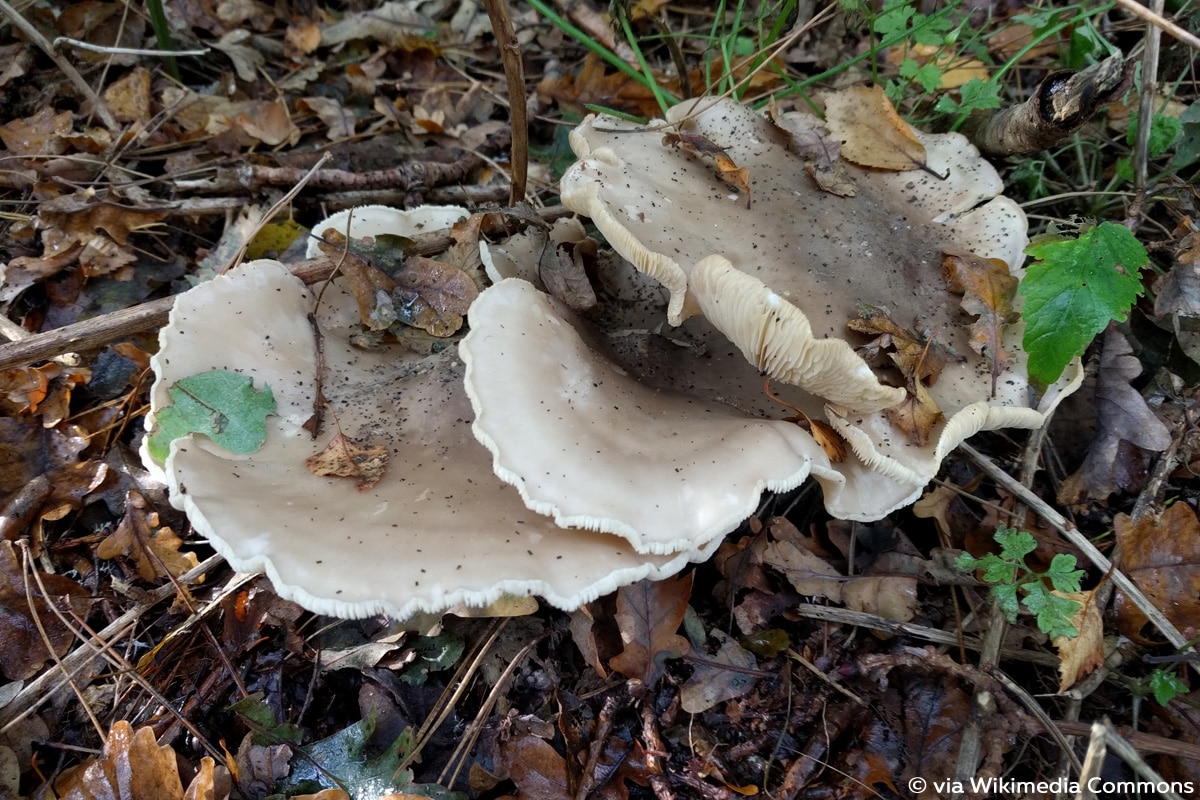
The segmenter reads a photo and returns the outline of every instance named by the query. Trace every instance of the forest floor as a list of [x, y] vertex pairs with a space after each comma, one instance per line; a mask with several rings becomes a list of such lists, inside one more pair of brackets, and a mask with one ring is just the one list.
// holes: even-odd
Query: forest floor
[[[504, 2], [181, 0], [141, 3], [0, 2], [0, 605], [0, 798], [302, 797], [781, 798], [1055, 796], [1106, 797], [1200, 797], [1200, 540], [1196, 385], [1200, 382], [1200, 230], [1194, 179], [1200, 160], [1196, 48], [1115, 3], [1046, 7], [1007, 3], [682, 3], [677, 1], [509, 3], [512, 39], [502, 45], [493, 18]], [[155, 355], [173, 298], [250, 258], [279, 258], [316, 284], [350, 261], [334, 242], [309, 259], [307, 231], [335, 212], [362, 205], [455, 204], [477, 213], [468, 226], [400, 242], [478, 279], [477, 243], [562, 216], [558, 180], [573, 160], [566, 134], [595, 109], [648, 121], [682, 97], [731, 92], [749, 104], [814, 111], [833, 90], [876, 85], [879, 120], [892, 109], [921, 130], [969, 129], [995, 109], [1058, 93], [1062, 80], [1106, 61], [1119, 67], [1104, 104], [1033, 152], [992, 159], [1040, 246], [1102, 241], [1086, 256], [1031, 255], [1069, 271], [1060, 330], [1100, 315], [1079, 341], [1083, 381], [1041, 431], [990, 430], [949, 451], [917, 502], [870, 523], [835, 519], [814, 482], [762, 498], [754, 515], [671, 578], [629, 584], [573, 611], [515, 601], [486, 612], [337, 620], [278, 597], [265, 576], [237, 573], [169, 502], [160, 469], [141, 460]], [[916, 409], [934, 337], [906, 331], [902, 322], [851, 340], [889, 358]], [[711, 165], [738, 207], [763, 177], [738, 171], [733, 144], [684, 134], [684, 158]], [[573, 302], [595, 270], [595, 253], [584, 248], [539, 273], [556, 297]], [[389, 335], [415, 349], [458, 339], [464, 309]], [[1013, 320], [1007, 300], [981, 295], [972, 313], [999, 330]], [[826, 192], [839, 192], [837, 152], [808, 171]], [[806, 424], [832, 462], [845, 442], [817, 419]], [[942, 429], [913, 410], [903, 429], [913, 442]], [[874, 163], [843, 145], [856, 174], [910, 169]], [[381, 311], [370, 289], [355, 292], [366, 318]], [[523, 114], [509, 112], [512, 82], [523, 81]], [[1139, 106], [1153, 112], [1149, 135], [1138, 140]], [[208, 432], [219, 435], [231, 420], [212, 410]]]

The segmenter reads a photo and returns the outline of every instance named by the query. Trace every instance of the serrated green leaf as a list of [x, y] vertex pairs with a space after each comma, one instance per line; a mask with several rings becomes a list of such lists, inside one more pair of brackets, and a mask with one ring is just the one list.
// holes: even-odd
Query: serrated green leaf
[[171, 441], [195, 433], [203, 434], [220, 446], [234, 453], [245, 454], [259, 450], [266, 438], [265, 419], [276, 412], [276, 403], [269, 385], [257, 391], [250, 376], [230, 371], [215, 370], [183, 378], [167, 389], [173, 404], [157, 411], [154, 428], [147, 443], [149, 454], [160, 464], [165, 463]]
[[1017, 565], [1012, 562], [1004, 560], [992, 555], [990, 561], [986, 556], [981, 565], [984, 569], [983, 580], [989, 583], [1013, 583], [1016, 578]]
[[993, 537], [1001, 546], [1000, 558], [1020, 563], [1026, 556], [1035, 551], [1037, 546], [1036, 539], [1028, 532], [1000, 526]]
[[1026, 323], [1023, 346], [1028, 355], [1028, 372], [1034, 383], [1044, 387], [1058, 379], [1072, 359], [1081, 354], [1094, 337], [1113, 320], [1124, 320], [1136, 299], [1143, 291], [1138, 272], [1149, 262], [1145, 250], [1127, 229], [1115, 223], [1106, 222], [1087, 231], [1077, 238], [1043, 242], [1029, 246], [1026, 252], [1037, 260], [1028, 270], [1018, 290], [1025, 299], [1023, 315]]
[[1157, 668], [1150, 675], [1150, 686], [1156, 700], [1160, 705], [1165, 706], [1177, 696], [1188, 692], [1188, 686], [1173, 673]]
[[1046, 575], [1050, 580], [1054, 588], [1059, 592], [1072, 593], [1081, 591], [1080, 584], [1084, 571], [1076, 568], [1077, 564], [1075, 556], [1061, 553], [1054, 555]]
[[1076, 601], [1054, 595], [1039, 583], [1030, 585], [1030, 593], [1025, 597], [1026, 606], [1036, 615], [1038, 628], [1049, 636], [1072, 638], [1078, 636], [1078, 631], [1072, 621], [1081, 604]]
[[964, 111], [970, 111], [999, 108], [1001, 103], [997, 86], [989, 81], [973, 78], [963, 85], [960, 90], [962, 99], [961, 106]]
[[991, 594], [996, 602], [997, 607], [1004, 615], [1010, 624], [1016, 624], [1019, 607], [1019, 603], [1017, 589], [1017, 585], [1013, 583], [997, 584], [991, 587]]

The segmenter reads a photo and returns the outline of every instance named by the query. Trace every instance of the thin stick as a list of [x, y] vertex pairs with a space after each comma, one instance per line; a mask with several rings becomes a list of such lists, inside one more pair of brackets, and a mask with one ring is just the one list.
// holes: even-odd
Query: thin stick
[[204, 56], [212, 51], [208, 48], [189, 50], [177, 50], [167, 51], [152, 49], [144, 49], [104, 46], [94, 44], [64, 36], [59, 36], [53, 40], [53, 46], [57, 47], [62, 44], [68, 44], [79, 49], [104, 54], [158, 57], [193, 56]]
[[[1191, 651], [1190, 642], [1142, 592], [1124, 573], [1114, 568], [1110, 560], [1104, 555], [1066, 519], [1048, 504], [1001, 469], [986, 457], [964, 442], [958, 448], [1007, 491], [1013, 494], [1057, 530], [1089, 558], [1097, 568], [1111, 577], [1113, 582], [1179, 651]], [[1200, 675], [1200, 662], [1191, 662], [1192, 668]]]
[[90, 102], [106, 128], [113, 132], [120, 131], [120, 126], [99, 96], [70, 62], [65, 59], [41, 33], [7, 2], [0, 0], [0, 9], [23, 35], [50, 57], [81, 94]]
[[517, 40], [505, 0], [483, 0], [499, 47], [506, 79], [511, 129], [510, 159], [511, 183], [509, 205], [514, 206], [525, 199], [528, 169], [528, 128], [524, 74], [520, 46]]
[[[1134, 184], [1138, 199], [1135, 205], [1139, 205], [1144, 198], [1148, 177], [1149, 144], [1155, 105], [1158, 101], [1158, 79], [1161, 30], [1152, 24], [1148, 24], [1145, 39], [1142, 67], [1138, 125], [1134, 154]], [[1152, 12], [1157, 16], [1161, 16], [1165, 0], [1151, 0]]]
[[1134, 0], [1115, 0], [1115, 4], [1133, 15], [1147, 22], [1186, 44], [1193, 49], [1200, 51], [1200, 38], [1177, 25], [1173, 22], [1154, 12]]

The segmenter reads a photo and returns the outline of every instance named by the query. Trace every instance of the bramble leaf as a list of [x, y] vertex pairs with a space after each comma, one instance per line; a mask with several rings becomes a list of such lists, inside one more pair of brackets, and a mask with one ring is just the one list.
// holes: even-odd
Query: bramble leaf
[[1059, 239], [1032, 244], [1025, 251], [1037, 261], [1029, 268], [1018, 292], [1025, 298], [1024, 315], [1026, 326], [1022, 345], [1028, 354], [1028, 369], [1031, 380], [1044, 387], [1058, 379], [1072, 359], [1081, 354], [1094, 337], [1113, 320], [1122, 321], [1143, 289], [1138, 273], [1149, 261], [1145, 249], [1127, 229], [1115, 223], [1106, 222], [1088, 230], [1075, 239]]
[[262, 446], [266, 436], [265, 418], [276, 412], [276, 403], [269, 385], [257, 391], [250, 376], [230, 371], [214, 370], [185, 377], [167, 389], [173, 404], [158, 411], [155, 420], [155, 426], [148, 441], [149, 454], [160, 464], [165, 463], [171, 441], [193, 433], [203, 434], [225, 449], [238, 454], [252, 453]]

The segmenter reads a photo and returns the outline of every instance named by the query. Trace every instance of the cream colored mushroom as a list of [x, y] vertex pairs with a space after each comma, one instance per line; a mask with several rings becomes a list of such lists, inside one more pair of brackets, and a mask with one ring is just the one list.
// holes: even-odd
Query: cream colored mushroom
[[[752, 206], [720, 180], [710, 166], [664, 143], [662, 123], [642, 127], [608, 117], [588, 117], [570, 137], [579, 160], [562, 178], [563, 204], [591, 219], [617, 251], [669, 291], [668, 319], [674, 324], [701, 312], [759, 369], [827, 401], [827, 416], [869, 468], [912, 487], [910, 499], [934, 476], [945, 454], [977, 431], [1002, 427], [1037, 428], [1064, 394], [1076, 388], [1081, 373], [1074, 367], [1040, 398], [1034, 398], [1025, 376], [1020, 326], [1011, 326], [1002, 341], [1013, 356], [992, 394], [992, 363], [971, 351], [965, 329], [970, 320], [944, 288], [941, 273], [943, 252], [952, 249], [1003, 260], [1018, 277], [1026, 241], [1024, 213], [1002, 195], [998, 175], [961, 135], [915, 133], [925, 146], [928, 171], [887, 172], [848, 167], [858, 189], [855, 197], [841, 197], [817, 188], [803, 160], [788, 150], [789, 134], [755, 111], [733, 101], [705, 98], [674, 107], [667, 120], [720, 146], [750, 176]], [[948, 366], [929, 391], [946, 418], [932, 429], [928, 445], [917, 446], [888, 422], [881, 411], [906, 400], [905, 388], [880, 381], [846, 338], [846, 326], [861, 304], [884, 308], [901, 325], [926, 332], [965, 358]], [[853, 507], [827, 500], [834, 515], [858, 519], [881, 516], [891, 509], [875, 503]], [[791, 125], [817, 125], [815, 119], [796, 115]]]
[[161, 335], [148, 425], [168, 400], [167, 389], [181, 378], [217, 368], [250, 374], [256, 386], [270, 385], [278, 405], [277, 415], [269, 418], [266, 445], [252, 455], [234, 456], [197, 434], [175, 440], [164, 465], [156, 465], [143, 449], [147, 466], [165, 475], [171, 501], [237, 570], [266, 572], [279, 594], [317, 612], [350, 618], [385, 613], [398, 618], [465, 605], [482, 607], [506, 594], [543, 596], [550, 604], [569, 610], [627, 583], [674, 574], [715, 547], [685, 547], [663, 555], [641, 555], [626, 540], [602, 533], [563, 529], [525, 507], [516, 493], [492, 474], [490, 454], [471, 435], [472, 411], [462, 387], [462, 366], [452, 352], [421, 358], [398, 347], [363, 353], [348, 344], [360, 325], [355, 300], [335, 284], [325, 291], [317, 313], [326, 370], [319, 382], [330, 411], [348, 437], [387, 447], [391, 464], [380, 483], [360, 493], [351, 481], [313, 475], [304, 460], [323, 449], [336, 429], [330, 420], [316, 440], [303, 426], [312, 417], [318, 388], [316, 339], [308, 318], [315, 298], [278, 262], [252, 262], [180, 296]]

